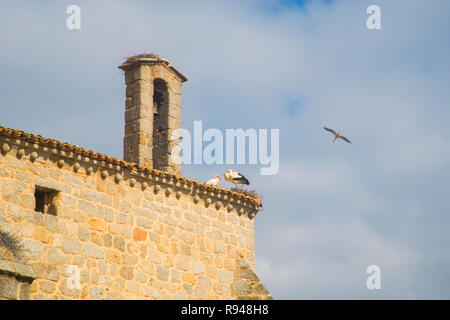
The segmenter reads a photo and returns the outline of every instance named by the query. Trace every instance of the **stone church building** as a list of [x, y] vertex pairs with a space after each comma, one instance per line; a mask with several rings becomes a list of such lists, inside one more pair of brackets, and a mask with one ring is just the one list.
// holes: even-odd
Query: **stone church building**
[[260, 199], [229, 189], [211, 186], [181, 176], [180, 166], [172, 161], [172, 155], [177, 152], [176, 141], [171, 140], [172, 132], [180, 127], [181, 85], [187, 78], [165, 59], [153, 54], [144, 54], [128, 58], [119, 68], [124, 71], [126, 88], [125, 115], [124, 158], [118, 159], [63, 142], [0, 126], [0, 299], [271, 299], [270, 295], [255, 273], [254, 246], [254, 219], [261, 206]]

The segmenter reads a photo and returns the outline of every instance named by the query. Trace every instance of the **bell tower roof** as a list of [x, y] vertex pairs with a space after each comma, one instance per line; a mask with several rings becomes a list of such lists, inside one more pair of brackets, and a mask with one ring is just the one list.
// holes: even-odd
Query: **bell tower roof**
[[187, 81], [187, 78], [179, 71], [173, 66], [172, 66], [168, 60], [157, 55], [152, 53], [145, 53], [129, 57], [127, 59], [124, 63], [119, 66], [119, 68], [125, 71], [138, 65], [147, 64], [153, 65], [156, 64], [160, 64], [165, 66], [179, 78], [183, 82]]

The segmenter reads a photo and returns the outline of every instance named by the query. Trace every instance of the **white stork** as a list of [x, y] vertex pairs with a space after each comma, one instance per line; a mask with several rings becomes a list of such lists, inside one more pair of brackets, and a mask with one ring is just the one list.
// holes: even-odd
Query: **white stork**
[[209, 179], [206, 183], [207, 185], [218, 186], [220, 182], [221, 179], [219, 175], [215, 174], [215, 177], [211, 179]]
[[243, 176], [242, 174], [235, 172], [230, 169], [223, 175], [225, 179], [225, 180], [231, 182], [235, 184], [235, 189], [237, 189], [237, 184], [241, 184], [241, 191], [243, 188], [243, 184], [249, 185], [249, 183], [248, 179]]
[[351, 143], [352, 142], [345, 137], [340, 134], [340, 132], [336, 132], [332, 129], [325, 127], [324, 128], [325, 130], [332, 133], [334, 136], [333, 144], [338, 138], [339, 138], [347, 142], [347, 143]]

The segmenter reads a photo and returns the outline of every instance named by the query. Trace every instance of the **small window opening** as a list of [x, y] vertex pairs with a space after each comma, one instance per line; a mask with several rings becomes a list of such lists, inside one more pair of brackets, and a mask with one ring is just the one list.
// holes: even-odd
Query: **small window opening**
[[168, 107], [169, 109], [168, 90], [167, 83], [162, 79], [158, 78], [153, 81], [153, 121], [152, 150], [153, 168], [160, 169], [169, 164], [168, 163], [167, 156], [169, 151], [168, 138]]
[[45, 214], [49, 214], [56, 215], [57, 211], [55, 202], [56, 196], [58, 193], [58, 191], [40, 187], [36, 187], [35, 192], [35, 211], [37, 212], [41, 212]]

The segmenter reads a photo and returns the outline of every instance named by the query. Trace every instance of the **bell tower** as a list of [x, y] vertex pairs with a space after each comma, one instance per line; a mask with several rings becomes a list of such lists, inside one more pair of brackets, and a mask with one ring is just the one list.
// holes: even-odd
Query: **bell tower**
[[179, 141], [172, 139], [172, 133], [181, 127], [181, 85], [188, 79], [165, 59], [150, 53], [145, 53], [128, 58], [119, 68], [125, 71], [126, 94], [125, 113], [124, 160], [146, 167], [181, 175], [180, 165], [172, 161], [172, 153], [180, 149], [174, 147]]

